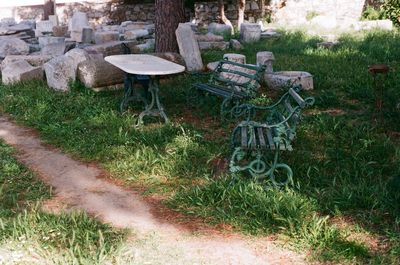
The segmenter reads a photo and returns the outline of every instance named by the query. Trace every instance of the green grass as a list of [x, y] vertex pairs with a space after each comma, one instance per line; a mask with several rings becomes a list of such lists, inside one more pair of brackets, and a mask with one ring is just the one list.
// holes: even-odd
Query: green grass
[[[190, 87], [193, 77], [183, 75], [165, 80], [162, 84], [162, 101], [173, 123], [169, 125], [150, 124], [140, 130], [134, 127], [139, 108], [121, 116], [117, 111], [122, 92], [103, 92], [97, 94], [75, 85], [70, 93], [64, 94], [51, 91], [42, 83], [29, 83], [6, 87], [0, 85], [0, 111], [12, 115], [17, 121], [36, 128], [44, 140], [83, 160], [98, 162], [116, 178], [122, 180], [129, 186], [143, 188], [146, 194], [162, 195], [172, 209], [203, 218], [209, 222], [229, 224], [236, 230], [259, 235], [275, 234], [298, 249], [309, 250], [314, 259], [344, 263], [399, 264], [400, 248], [400, 147], [400, 110], [396, 107], [400, 100], [399, 71], [390, 72], [386, 83], [384, 103], [384, 123], [377, 122], [373, 109], [374, 96], [371, 78], [367, 66], [374, 63], [385, 63], [394, 69], [400, 69], [400, 36], [398, 32], [375, 32], [362, 34], [344, 35], [340, 38], [341, 45], [333, 50], [318, 49], [316, 45], [321, 39], [307, 36], [300, 32], [288, 32], [279, 39], [263, 41], [247, 46], [240, 52], [246, 55], [248, 63], [255, 63], [256, 51], [271, 50], [276, 58], [274, 70], [302, 70], [314, 74], [315, 90], [306, 94], [316, 97], [316, 107], [307, 113], [298, 130], [293, 152], [284, 155], [285, 162], [291, 166], [294, 172], [295, 187], [285, 190], [263, 190], [257, 185], [247, 181], [231, 186], [224, 176], [217, 179], [213, 177], [214, 159], [230, 157], [229, 140], [231, 129], [218, 121], [218, 102], [210, 98], [204, 108], [192, 109], [185, 105], [184, 89]], [[205, 62], [219, 60], [226, 51], [210, 51], [202, 55]], [[376, 241], [388, 247], [374, 247]], [[263, 97], [271, 95], [268, 90], [263, 93]]]
[[13, 158], [14, 150], [0, 142], [0, 250], [6, 249], [12, 246], [12, 251], [26, 253], [35, 252], [34, 258], [30, 261], [30, 254], [24, 254], [20, 260], [14, 256], [7, 257], [1, 254], [0, 263], [25, 262], [29, 264], [36, 260], [39, 264], [41, 260], [73, 264], [100, 264], [107, 259], [111, 259], [125, 236], [125, 232], [114, 229], [107, 225], [102, 224], [81, 212], [55, 214], [44, 212], [41, 208], [41, 204], [44, 200], [51, 199], [51, 190], [41, 182], [30, 172], [23, 167]]

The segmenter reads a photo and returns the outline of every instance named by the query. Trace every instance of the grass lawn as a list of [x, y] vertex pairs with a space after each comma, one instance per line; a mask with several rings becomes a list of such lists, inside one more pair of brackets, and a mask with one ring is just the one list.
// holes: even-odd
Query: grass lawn
[[[95, 93], [75, 84], [71, 93], [64, 94], [51, 91], [42, 83], [31, 83], [0, 87], [0, 112], [7, 113], [23, 124], [36, 128], [44, 140], [85, 161], [95, 161], [128, 186], [139, 188], [147, 195], [157, 194], [172, 209], [203, 218], [211, 223], [224, 223], [236, 230], [257, 235], [274, 234], [294, 247], [309, 252], [314, 259], [342, 263], [400, 264], [400, 110], [396, 107], [400, 101], [400, 45], [399, 32], [375, 32], [342, 36], [341, 46], [334, 50], [316, 49], [318, 40], [298, 32], [289, 32], [277, 40], [269, 40], [246, 46], [239, 53], [245, 54], [249, 63], [255, 63], [256, 51], [273, 51], [276, 58], [274, 70], [302, 70], [314, 74], [315, 91], [302, 93], [316, 97], [316, 106], [307, 112], [298, 130], [293, 152], [284, 155], [285, 162], [293, 168], [295, 185], [285, 190], [263, 190], [259, 185], [244, 180], [234, 185], [229, 185], [229, 176], [214, 177], [216, 161], [230, 157], [229, 140], [231, 127], [219, 122], [218, 109], [219, 103], [210, 98], [204, 108], [192, 109], [185, 105], [184, 89], [190, 88], [193, 77], [182, 75], [162, 81], [162, 101], [173, 123], [169, 125], [154, 123], [137, 130], [134, 126], [140, 108], [123, 115], [117, 111], [122, 91]], [[374, 99], [371, 78], [368, 73], [368, 64], [385, 63], [397, 70], [390, 73], [386, 85], [384, 103], [384, 123], [377, 122], [373, 111]], [[219, 60], [226, 51], [210, 51], [204, 54], [204, 62]], [[262, 97], [276, 94], [266, 90]]]
[[122, 241], [126, 236], [126, 232], [114, 229], [95, 220], [84, 213], [78, 212], [54, 214], [43, 211], [41, 207], [43, 202], [52, 198], [50, 189], [37, 179], [34, 174], [28, 171], [13, 158], [14, 150], [0, 142], [0, 264], [102, 264], [106, 261], [111, 261]]

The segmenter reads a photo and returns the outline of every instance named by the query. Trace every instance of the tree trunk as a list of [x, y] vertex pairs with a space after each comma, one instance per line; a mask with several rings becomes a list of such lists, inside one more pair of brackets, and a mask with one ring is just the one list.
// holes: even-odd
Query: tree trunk
[[246, 0], [239, 0], [238, 3], [238, 26], [237, 24], [239, 31], [241, 26], [241, 25], [244, 21], [244, 16], [245, 10]]
[[185, 13], [183, 0], [156, 0], [155, 3], [155, 34], [156, 42], [155, 44], [156, 52], [178, 52], [178, 47], [175, 34], [175, 31], [180, 23], [185, 21]]
[[44, 0], [44, 20], [48, 20], [50, 15], [54, 15], [55, 7], [55, 0]]
[[222, 0], [220, 0], [218, 1], [219, 5], [219, 13], [221, 22], [227, 25], [231, 26], [232, 30], [232, 34], [234, 33], [233, 30], [233, 26], [229, 19], [228, 19], [225, 14], [225, 10], [224, 1]]
[[260, 2], [261, 8], [261, 16], [264, 21], [265, 13], [266, 15], [265, 8], [265, 0], [261, 0]]

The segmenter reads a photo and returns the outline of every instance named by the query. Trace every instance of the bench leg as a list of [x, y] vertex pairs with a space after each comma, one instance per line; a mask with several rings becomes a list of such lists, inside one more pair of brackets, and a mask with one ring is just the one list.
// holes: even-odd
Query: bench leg
[[[230, 160], [229, 169], [232, 175], [233, 179], [238, 179], [238, 172], [245, 172], [249, 173], [252, 178], [260, 182], [263, 182], [268, 179], [274, 186], [285, 186], [292, 183], [293, 173], [291, 169], [288, 165], [282, 163], [278, 163], [279, 151], [275, 152], [274, 159], [271, 166], [266, 162], [261, 150], [257, 150], [249, 151], [244, 150], [240, 147], [236, 147], [234, 151]], [[286, 174], [286, 179], [282, 181], [277, 180], [277, 173], [282, 174]], [[244, 161], [245, 165], [240, 165], [240, 161]]]

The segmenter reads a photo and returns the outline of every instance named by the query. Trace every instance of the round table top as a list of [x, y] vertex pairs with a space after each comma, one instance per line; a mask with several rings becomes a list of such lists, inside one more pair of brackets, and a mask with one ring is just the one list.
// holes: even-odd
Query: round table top
[[127, 73], [139, 75], [151, 75], [149, 76], [158, 75], [166, 75], [179, 73], [185, 71], [185, 67], [183, 66], [169, 61], [152, 55], [142, 54], [129, 54], [125, 55], [114, 55], [105, 57], [105, 61], [110, 63]]

